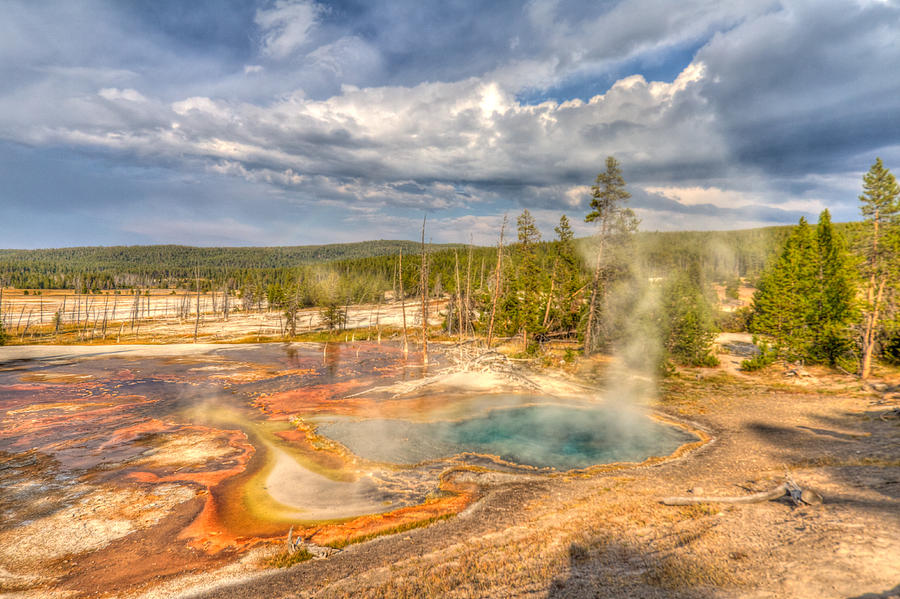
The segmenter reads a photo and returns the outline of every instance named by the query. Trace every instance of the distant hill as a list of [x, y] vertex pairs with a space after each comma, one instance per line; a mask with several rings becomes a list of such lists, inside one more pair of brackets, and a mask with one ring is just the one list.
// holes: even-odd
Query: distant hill
[[[219, 284], [227, 279], [238, 285], [257, 280], [268, 282], [287, 277], [291, 269], [327, 264], [347, 276], [366, 276], [376, 273], [383, 279], [391, 280], [394, 272], [394, 258], [402, 248], [411, 263], [416, 263], [421, 244], [412, 241], [379, 240], [353, 243], [301, 246], [263, 247], [198, 247], [170, 245], [91, 247], [27, 250], [0, 250], [0, 284], [21, 288], [84, 288], [107, 289], [119, 287], [188, 286], [199, 271], [200, 277]], [[755, 278], [779, 249], [790, 231], [790, 225], [730, 231], [641, 232], [637, 234], [635, 257], [647, 272], [661, 277], [674, 270], [682, 270], [697, 260], [708, 280], [721, 280], [737, 276]], [[454, 249], [463, 248], [463, 244], [429, 244], [433, 274], [443, 273], [445, 282], [453, 278]], [[478, 260], [490, 269], [495, 260], [495, 247], [477, 247]], [[859, 235], [860, 223], [836, 224], [853, 246]], [[578, 239], [585, 257], [591, 252], [589, 239]]]
[[[163, 263], [175, 268], [226, 266], [237, 268], [276, 268], [341, 260], [395, 254], [402, 248], [408, 254], [420, 251], [421, 245], [415, 241], [378, 240], [350, 243], [298, 246], [252, 247], [200, 247], [177, 245], [93, 246], [30, 250], [0, 249], [0, 263], [17, 262], [21, 263], [72, 262], [88, 265], [95, 270], [115, 269], [128, 265], [145, 265], [153, 263]], [[460, 244], [429, 244], [430, 251], [463, 246]]]
[[[48, 288], [72, 285], [74, 279], [88, 277], [104, 288], [113, 285], [147, 285], [162, 281], [191, 278], [197, 268], [204, 277], [249, 270], [293, 268], [297, 266], [391, 255], [395, 255], [402, 249], [406, 255], [421, 252], [421, 246], [418, 242], [395, 240], [379, 240], [350, 243], [301, 246], [253, 247], [199, 247], [176, 245], [118, 246], [95, 246], [30, 250], [0, 249], [0, 278], [4, 284], [22, 288]], [[461, 247], [461, 244], [428, 244], [429, 251], [433, 252]], [[135, 280], [122, 281], [124, 274]]]

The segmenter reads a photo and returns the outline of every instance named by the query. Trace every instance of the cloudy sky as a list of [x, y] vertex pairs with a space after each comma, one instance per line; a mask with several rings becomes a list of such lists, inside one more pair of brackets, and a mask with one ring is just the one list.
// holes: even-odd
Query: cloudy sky
[[585, 233], [589, 188], [610, 153], [619, 158], [644, 230], [719, 229], [789, 223], [830, 208], [836, 220], [855, 220], [861, 176], [878, 155], [900, 175], [900, 5], [899, 1], [633, 0], [434, 1], [364, 0], [317, 2], [310, 0], [67, 0], [63, 1], [3, 0], [0, 28], [0, 247], [176, 243], [200, 245], [285, 245], [415, 237], [426, 213], [431, 240], [493, 242], [502, 216], [530, 209], [547, 237], [563, 212]]

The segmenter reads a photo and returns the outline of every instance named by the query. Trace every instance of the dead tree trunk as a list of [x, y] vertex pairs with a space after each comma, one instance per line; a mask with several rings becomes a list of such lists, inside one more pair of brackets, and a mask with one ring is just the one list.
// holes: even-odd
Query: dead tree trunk
[[[22, 331], [20, 337], [20, 339], [24, 341], [24, 338], [27, 331], [29, 327], [31, 318], [33, 313], [33, 309], [29, 310], [28, 317], [25, 327]], [[23, 310], [24, 312], [24, 308], [23, 306]]]
[[224, 292], [223, 303], [223, 320], [227, 321], [229, 313], [229, 285], [226, 281]]
[[470, 334], [470, 328], [472, 333], [474, 336], [474, 329], [471, 325], [471, 319], [472, 315], [471, 308], [471, 275], [472, 249], [471, 242], [468, 249], [466, 269], [466, 280], [465, 303], [465, 328], [466, 334]]
[[195, 324], [194, 339], [194, 343], [197, 343], [199, 330], [200, 318], [200, 292], [199, 271], [198, 267], [195, 272], [196, 272], [196, 287], [197, 291], [196, 300], [196, 315]]
[[101, 333], [102, 338], [105, 339], [107, 327], [108, 317], [108, 301], [109, 297], [107, 294], [105, 298], [103, 317], [103, 321]]
[[404, 357], [408, 356], [408, 346], [407, 323], [405, 304], [405, 298], [403, 284], [402, 261], [402, 248], [401, 246], [399, 256], [399, 293], [401, 302], [402, 320], [403, 349]]
[[501, 228], [500, 237], [498, 245], [498, 256], [495, 277], [495, 283], [490, 317], [489, 322], [487, 341], [487, 347], [490, 348], [492, 342], [495, 317], [497, 304], [499, 299], [501, 280], [502, 260], [503, 240], [507, 219], [505, 215]]
[[454, 249], [455, 267], [455, 273], [457, 297], [457, 303], [458, 323], [457, 321], [458, 337], [461, 342], [462, 341], [463, 335], [463, 313], [462, 292], [459, 268], [458, 251]]
[[380, 344], [381, 342], [380, 317], [380, 310], [382, 301], [382, 297], [380, 295], [377, 303], [375, 319], [376, 319], [376, 329], [377, 343]]
[[421, 244], [422, 252], [420, 272], [422, 303], [422, 339], [423, 365], [428, 365], [427, 333], [428, 316], [427, 309], [427, 267], [426, 258], [425, 231], [426, 215], [423, 219]]

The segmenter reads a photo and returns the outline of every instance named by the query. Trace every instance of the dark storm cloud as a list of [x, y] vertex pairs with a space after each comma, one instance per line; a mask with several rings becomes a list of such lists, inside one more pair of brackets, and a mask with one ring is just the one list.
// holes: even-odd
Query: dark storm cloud
[[710, 75], [703, 84], [703, 93], [719, 117], [738, 160], [779, 175], [844, 170], [852, 159], [852, 169], [864, 168], [873, 160], [872, 151], [900, 143], [900, 77], [896, 76], [900, 59], [900, 6], [895, 3], [869, 2], [824, 5], [820, 2], [790, 2], [783, 8], [715, 37], [696, 56], [708, 66]]
[[[9, 161], [0, 171], [0, 216], [16, 220], [23, 240], [60, 245], [115, 239], [117, 229], [125, 239], [220, 243], [290, 243], [292, 218], [321, 240], [413, 235], [412, 211], [429, 212], [435, 223], [488, 237], [503, 213], [529, 207], [548, 228], [564, 210], [577, 220], [587, 207], [589, 187], [608, 154], [619, 157], [646, 228], [721, 228], [796, 221], [828, 207], [843, 219], [853, 218], [860, 174], [879, 152], [893, 168], [900, 157], [900, 78], [891, 75], [900, 61], [900, 8], [895, 2], [783, 2], [688, 0], [661, 9], [652, 0], [491, 2], [314, 2], [310, 0], [113, 2], [85, 0], [81, 2], [7, 2], [0, 25], [0, 151]], [[39, 211], [67, 215], [45, 225]], [[157, 218], [162, 212], [174, 215], [170, 227]]]

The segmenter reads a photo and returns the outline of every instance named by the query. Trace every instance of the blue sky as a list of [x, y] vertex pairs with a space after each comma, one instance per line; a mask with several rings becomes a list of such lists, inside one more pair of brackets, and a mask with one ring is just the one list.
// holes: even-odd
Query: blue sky
[[433, 241], [493, 243], [503, 216], [531, 209], [546, 237], [564, 212], [584, 235], [590, 185], [609, 154], [619, 158], [644, 230], [719, 229], [791, 223], [829, 207], [836, 220], [855, 220], [861, 176], [878, 155], [888, 167], [900, 172], [900, 4], [896, 1], [620, 1], [441, 2], [272, 0], [7, 2], [0, 20], [0, 242], [0, 247], [52, 247], [101, 244], [286, 245], [416, 237], [425, 213]]

